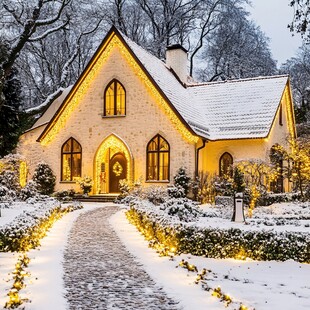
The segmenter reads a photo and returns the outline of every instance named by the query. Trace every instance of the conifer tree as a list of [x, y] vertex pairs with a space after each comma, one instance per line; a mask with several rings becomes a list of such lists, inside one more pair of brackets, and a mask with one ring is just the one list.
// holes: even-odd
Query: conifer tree
[[52, 194], [53, 193], [56, 181], [56, 178], [52, 170], [49, 166], [49, 165], [43, 162], [38, 164], [35, 170], [33, 177], [33, 181], [37, 184], [37, 188], [39, 192], [40, 193], [46, 195]]

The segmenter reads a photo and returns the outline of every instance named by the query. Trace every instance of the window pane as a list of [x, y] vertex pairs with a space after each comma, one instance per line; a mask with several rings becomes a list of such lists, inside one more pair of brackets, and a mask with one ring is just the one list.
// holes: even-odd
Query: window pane
[[72, 180], [74, 180], [80, 177], [81, 177], [81, 154], [73, 154], [72, 157]]
[[162, 138], [160, 136], [160, 151], [167, 151], [169, 150], [169, 146], [167, 142]]
[[73, 152], [81, 152], [81, 146], [80, 145], [76, 140], [72, 139], [73, 141]]
[[148, 151], [157, 151], [157, 143], [155, 139], [154, 139], [149, 143], [148, 147]]
[[112, 83], [108, 89], [107, 88], [105, 99], [105, 115], [114, 115], [114, 84], [116, 83]]
[[223, 176], [232, 176], [232, 170], [233, 160], [231, 155], [227, 153], [226, 153], [221, 157], [220, 168], [220, 175]]
[[169, 170], [169, 153], [167, 152], [164, 152], [160, 153], [160, 161], [159, 166], [160, 164], [159, 176], [159, 180], [169, 180], [168, 172]]
[[71, 179], [71, 154], [63, 154], [62, 161], [62, 180], [65, 181], [70, 181]]
[[150, 180], [157, 180], [157, 173], [158, 169], [157, 164], [157, 153], [148, 153], [148, 160], [147, 175], [147, 179]]
[[71, 139], [69, 139], [63, 146], [63, 150], [62, 148], [63, 153], [70, 153], [71, 151]]
[[124, 115], [125, 113], [125, 92], [121, 84], [117, 83], [117, 96], [116, 101], [117, 111], [117, 115]]

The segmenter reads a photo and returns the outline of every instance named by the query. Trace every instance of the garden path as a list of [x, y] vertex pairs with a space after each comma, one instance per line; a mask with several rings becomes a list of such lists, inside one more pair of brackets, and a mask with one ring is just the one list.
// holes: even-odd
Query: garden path
[[70, 310], [87, 309], [136, 309], [176, 310], [180, 308], [177, 302], [167, 296], [162, 290], [150, 277], [144, 270], [142, 265], [138, 263], [135, 259], [126, 249], [109, 223], [107, 219], [119, 209], [115, 206], [110, 206], [97, 209], [81, 214], [73, 226], [69, 236], [68, 243], [64, 256], [64, 279], [67, 299], [69, 304]]

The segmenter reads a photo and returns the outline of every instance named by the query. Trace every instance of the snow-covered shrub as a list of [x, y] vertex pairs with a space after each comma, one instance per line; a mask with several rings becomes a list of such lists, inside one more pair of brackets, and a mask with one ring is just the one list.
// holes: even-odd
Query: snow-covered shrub
[[173, 198], [182, 198], [186, 196], [185, 191], [183, 187], [179, 185], [172, 185], [167, 188], [168, 195]]
[[160, 209], [164, 211], [170, 216], [176, 217], [178, 220], [186, 222], [191, 222], [195, 221], [204, 214], [203, 213], [197, 206], [197, 203], [192, 201], [192, 200], [185, 198], [173, 198], [175, 199], [170, 199], [162, 204], [160, 205]]
[[56, 181], [56, 177], [53, 172], [52, 170], [47, 163], [43, 162], [42, 162], [37, 165], [33, 175], [33, 180], [37, 185], [38, 192], [45, 195], [48, 195], [53, 193]]
[[[188, 195], [191, 181], [191, 178], [188, 176], [187, 171], [185, 167], [180, 167], [174, 177], [174, 183], [175, 187], [179, 188], [183, 188], [184, 196], [182, 197], [186, 197]], [[180, 193], [181, 193], [181, 191], [177, 192]], [[173, 197], [175, 196], [170, 196]], [[177, 198], [179, 197], [174, 197]]]
[[24, 188], [22, 188], [19, 194], [19, 198], [23, 201], [26, 201], [28, 198], [32, 198], [37, 196], [38, 194], [37, 183], [36, 183], [32, 180], [30, 180], [26, 185]]
[[249, 258], [259, 260], [278, 260], [282, 261], [292, 259], [299, 262], [310, 263], [309, 249], [310, 239], [310, 234], [302, 232], [281, 232], [261, 230], [243, 230], [235, 228], [226, 229], [220, 228], [204, 227], [178, 220], [176, 216], [170, 216], [164, 211], [141, 203], [132, 204], [126, 215], [130, 222], [135, 225], [146, 237], [150, 241], [150, 245], [159, 245], [164, 248], [174, 247], [176, 253], [190, 253], [194, 255], [201, 255], [212, 258]]
[[70, 190], [65, 190], [59, 191], [54, 193], [53, 196], [57, 198], [58, 200], [63, 201], [72, 201], [73, 197], [74, 199], [75, 194], [76, 194], [74, 189], [68, 189]]
[[19, 252], [28, 250], [36, 247], [40, 245], [40, 239], [44, 237], [47, 231], [57, 219], [61, 218], [64, 214], [82, 208], [82, 205], [60, 205], [59, 202], [54, 199], [45, 199], [45, 201], [36, 205], [34, 211], [25, 211], [16, 218], [12, 222], [0, 227], [0, 252], [17, 251]]
[[168, 198], [167, 188], [160, 186], [150, 186], [152, 187], [145, 188], [142, 195], [144, 199], [146, 199], [155, 205], [159, 205], [166, 201]]
[[81, 189], [83, 192], [83, 194], [88, 194], [91, 190], [93, 185], [93, 181], [91, 177], [89, 176], [85, 176], [77, 182], [79, 183]]

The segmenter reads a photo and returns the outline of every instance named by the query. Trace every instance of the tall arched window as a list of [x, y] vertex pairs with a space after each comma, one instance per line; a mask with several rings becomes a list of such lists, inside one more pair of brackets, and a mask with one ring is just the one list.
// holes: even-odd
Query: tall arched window
[[104, 95], [104, 111], [103, 115], [106, 116], [118, 116], [125, 115], [126, 113], [126, 94], [125, 89], [122, 85], [118, 80], [114, 79], [108, 85], [105, 90]]
[[170, 159], [170, 148], [169, 144], [162, 136], [158, 134], [148, 143], [147, 148], [147, 180], [162, 181], [169, 181]]
[[73, 181], [80, 177], [81, 177], [81, 168], [82, 150], [81, 145], [73, 138], [69, 138], [63, 145], [61, 151], [61, 180], [64, 181]]
[[233, 162], [233, 158], [230, 153], [225, 152], [220, 158], [219, 165], [219, 173], [221, 177], [228, 176], [232, 177], [233, 175], [233, 168], [232, 170]]

